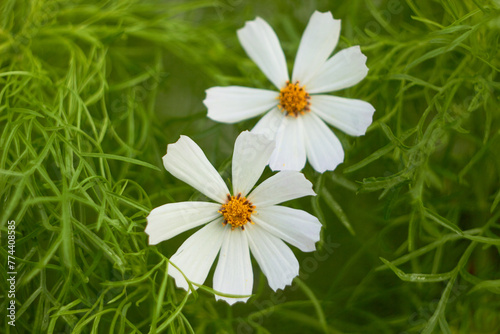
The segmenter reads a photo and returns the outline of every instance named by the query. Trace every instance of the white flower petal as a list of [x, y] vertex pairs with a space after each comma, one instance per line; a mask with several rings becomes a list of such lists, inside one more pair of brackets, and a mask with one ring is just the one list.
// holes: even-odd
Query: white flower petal
[[366, 65], [366, 56], [362, 54], [359, 46], [355, 46], [342, 50], [337, 53], [326, 62], [308, 84], [307, 88], [307, 92], [311, 94], [329, 92], [339, 90], [353, 86], [365, 78], [368, 72], [368, 69]]
[[210, 163], [203, 152], [198, 145], [187, 136], [181, 136], [179, 140], [173, 144], [169, 144], [167, 148], [167, 153], [163, 158], [163, 162], [166, 169], [168, 171], [177, 178], [185, 182], [215, 201], [223, 204], [229, 191], [226, 185], [217, 171]]
[[[200, 229], [190, 237], [182, 244], [174, 255], [170, 258], [170, 262], [176, 265], [182, 272], [178, 270], [173, 266], [169, 266], [168, 270], [168, 274], [173, 277], [177, 286], [187, 291], [189, 286], [182, 273], [192, 282], [202, 285], [205, 281], [212, 265], [221, 247], [224, 234], [224, 229], [221, 218], [216, 220]], [[193, 285], [196, 290], [197, 286]]]
[[258, 209], [256, 213], [251, 216], [256, 225], [260, 226], [275, 236], [280, 238], [285, 241], [305, 252], [315, 251], [315, 244], [320, 238], [320, 232], [322, 225], [316, 217], [304, 211], [282, 206], [271, 206]]
[[270, 25], [259, 16], [255, 20], [246, 22], [245, 26], [237, 31], [238, 38], [242, 46], [248, 55], [258, 66], [272, 83], [280, 90], [289, 78], [287, 68], [285, 57], [276, 34]]
[[249, 246], [252, 254], [257, 261], [262, 271], [267, 277], [269, 285], [273, 290], [282, 289], [287, 285], [291, 285], [293, 278], [297, 276], [299, 272], [299, 264], [293, 252], [283, 241], [269, 233], [261, 227], [257, 225], [247, 224], [245, 231], [247, 234]]
[[262, 134], [271, 140], [275, 140], [278, 130], [280, 127], [286, 116], [281, 112], [280, 112], [278, 108], [274, 108], [262, 117], [259, 121], [254, 127], [251, 131], [253, 133]]
[[149, 236], [149, 245], [157, 244], [162, 241], [167, 240], [183, 232], [213, 220], [220, 216], [219, 210], [220, 204], [204, 202], [182, 202], [178, 203], [169, 203], [153, 209], [146, 219], [148, 223], [145, 231]]
[[269, 139], [264, 135], [252, 133], [247, 131], [245, 131], [240, 134], [236, 140], [234, 150], [232, 164], [233, 194], [241, 193], [245, 197], [258, 180], [267, 164], [275, 146], [275, 142]]
[[[251, 295], [253, 286], [253, 275], [247, 237], [244, 231], [239, 228], [233, 230], [228, 226], [226, 226], [224, 238], [220, 252], [217, 266], [214, 275], [214, 289], [219, 292], [227, 294], [240, 295]], [[216, 300], [222, 299], [231, 305], [239, 301], [246, 302], [249, 297], [239, 298], [233, 298], [216, 295]]]
[[278, 102], [279, 93], [274, 91], [236, 86], [230, 86], [228, 87], [213, 87], [205, 91], [207, 95], [203, 102], [208, 109], [208, 117], [218, 122], [231, 123], [235, 123], [243, 120], [252, 118], [276, 106]]
[[286, 116], [283, 120], [277, 131], [276, 138], [276, 147], [269, 161], [269, 166], [273, 171], [280, 170], [293, 170], [298, 171], [302, 170], [306, 162], [306, 155], [302, 121], [300, 116], [296, 118], [291, 116]]
[[247, 198], [257, 207], [257, 212], [260, 208], [277, 204], [290, 200], [306, 196], [314, 196], [316, 195], [312, 188], [312, 183], [306, 179], [302, 173], [294, 171], [281, 171], [259, 184], [250, 194]]
[[334, 170], [344, 159], [344, 152], [341, 144], [339, 140], [332, 131], [319, 117], [312, 113], [303, 116], [307, 157], [308, 160], [315, 170], [321, 173], [325, 172], [327, 170]]
[[303, 34], [295, 60], [292, 78], [292, 82], [300, 81], [301, 85], [308, 85], [318, 71], [323, 65], [336, 46], [340, 35], [341, 24], [341, 20], [334, 20], [330, 12], [322, 13], [315, 11], [311, 17], [307, 26]]
[[368, 127], [372, 122], [372, 118], [375, 111], [374, 107], [369, 103], [361, 100], [339, 97], [328, 95], [313, 95], [311, 98], [311, 111], [322, 118], [323, 120], [344, 132], [353, 136], [360, 136], [365, 134]]

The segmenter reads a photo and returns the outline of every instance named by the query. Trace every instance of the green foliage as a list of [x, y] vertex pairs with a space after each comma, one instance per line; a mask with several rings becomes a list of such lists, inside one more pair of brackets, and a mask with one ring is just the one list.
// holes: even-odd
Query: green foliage
[[[498, 2], [441, 0], [437, 1], [318, 1], [295, 3], [288, 1], [149, 1], [129, 0], [91, 1], [30, 1], [2, 0], [0, 7], [0, 163], [2, 310], [6, 309], [7, 252], [5, 235], [8, 220], [16, 220], [17, 308], [16, 328], [2, 324], [5, 333], [161, 333], [276, 333], [344, 333], [496, 333], [500, 331], [500, 119], [498, 93], [500, 10]], [[357, 86], [335, 94], [368, 101], [377, 109], [367, 135], [355, 139], [336, 131], [346, 151], [346, 161], [333, 172], [318, 175], [308, 165], [304, 171], [319, 196], [294, 201], [289, 204], [315, 214], [323, 222], [322, 239], [315, 254], [297, 252], [302, 274], [285, 291], [272, 292], [255, 265], [256, 287], [249, 303], [230, 306], [214, 300], [210, 279], [196, 293], [188, 294], [168, 279], [168, 258], [192, 231], [157, 246], [148, 246], [144, 230], [148, 211], [161, 204], [200, 198], [200, 194], [164, 171], [161, 160], [167, 146], [183, 134], [195, 139], [226, 180], [229, 176], [229, 166], [234, 140], [239, 132], [254, 126], [256, 119], [234, 125], [218, 124], [206, 118], [203, 90], [216, 85], [239, 85], [270, 89], [270, 84], [239, 46], [235, 31], [254, 16], [261, 16], [276, 29], [291, 68], [304, 26], [316, 8], [343, 20], [339, 49], [358, 44], [368, 58], [369, 76]]]

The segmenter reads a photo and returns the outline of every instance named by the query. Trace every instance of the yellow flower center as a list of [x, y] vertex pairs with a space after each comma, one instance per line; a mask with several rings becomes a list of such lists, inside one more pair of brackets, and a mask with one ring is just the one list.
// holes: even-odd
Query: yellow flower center
[[231, 226], [232, 231], [237, 227], [241, 227], [242, 230], [244, 230], [244, 225], [248, 222], [254, 224], [250, 218], [252, 214], [255, 210], [255, 206], [247, 199], [239, 193], [237, 196], [233, 196], [227, 195], [227, 200], [226, 204], [223, 204], [218, 212], [222, 214], [224, 218], [223, 225], [227, 225], [229, 223]]
[[283, 113], [284, 111], [286, 116], [291, 115], [297, 118], [299, 114], [303, 115], [311, 110], [309, 108], [310, 102], [309, 103], [310, 95], [305, 91], [304, 86], [300, 86], [298, 81], [295, 83], [290, 83], [288, 80], [286, 86], [280, 90], [279, 99], [280, 101], [278, 105], [279, 108]]

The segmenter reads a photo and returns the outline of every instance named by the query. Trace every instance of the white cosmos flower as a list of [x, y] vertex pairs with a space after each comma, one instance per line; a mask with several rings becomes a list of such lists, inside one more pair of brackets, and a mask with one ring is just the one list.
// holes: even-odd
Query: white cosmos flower
[[[314, 251], [322, 227], [317, 218], [304, 211], [276, 205], [286, 201], [315, 194], [310, 183], [301, 173], [294, 171], [281, 171], [253, 188], [263, 171], [274, 149], [274, 142], [265, 136], [244, 131], [236, 139], [232, 163], [232, 195], [216, 169], [212, 166], [198, 145], [188, 137], [182, 136], [176, 143], [168, 145], [167, 153], [163, 158], [165, 168], [174, 176], [192, 186], [215, 202], [186, 202], [166, 204], [152, 210], [147, 219], [148, 224], [145, 231], [149, 236], [149, 244], [153, 245], [196, 227], [205, 225], [187, 239], [170, 259], [192, 283], [203, 284], [217, 255], [219, 257], [213, 280], [213, 289], [224, 294], [248, 295], [252, 293], [253, 279], [250, 252], [258, 263], [273, 290], [281, 289], [290, 284], [299, 271], [298, 261], [286, 242], [306, 252]], [[189, 286], [183, 275], [173, 266], [169, 266], [168, 274], [174, 278], [177, 286], [188, 290]], [[216, 299], [222, 299], [232, 304], [249, 298], [231, 298], [216, 295]]]
[[334, 170], [344, 159], [344, 153], [340, 142], [324, 121], [352, 136], [363, 136], [371, 123], [374, 110], [372, 105], [364, 101], [321, 94], [350, 87], [358, 83], [367, 75], [366, 58], [361, 52], [358, 45], [340, 51], [333, 56], [328, 58], [336, 46], [340, 35], [340, 20], [334, 20], [330, 12], [323, 13], [317, 12], [313, 13], [302, 37], [296, 57], [291, 82], [289, 78], [285, 58], [276, 34], [268, 23], [259, 17], [252, 21], [246, 22], [245, 26], [237, 32], [239, 40], [247, 54], [258, 66], [280, 92], [236, 86], [209, 88], [204, 103], [208, 109], [208, 117], [216, 121], [227, 123], [235, 123], [267, 112], [251, 131], [264, 134], [276, 140], [276, 148], [270, 158], [269, 164], [272, 170], [301, 170], [304, 166], [307, 158], [316, 171]]

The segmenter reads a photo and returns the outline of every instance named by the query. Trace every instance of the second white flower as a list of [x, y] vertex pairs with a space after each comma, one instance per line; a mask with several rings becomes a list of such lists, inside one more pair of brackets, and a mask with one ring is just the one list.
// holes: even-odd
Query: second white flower
[[280, 92], [236, 86], [209, 88], [204, 103], [208, 109], [208, 117], [216, 121], [227, 123], [234, 123], [266, 113], [251, 132], [264, 134], [276, 141], [276, 148], [270, 158], [269, 165], [274, 170], [301, 170], [305, 165], [307, 159], [316, 171], [334, 170], [344, 159], [344, 152], [339, 140], [324, 122], [326, 122], [352, 136], [364, 135], [371, 122], [375, 110], [372, 105], [364, 101], [328, 95], [316, 95], [350, 87], [358, 83], [367, 75], [366, 58], [361, 52], [359, 46], [347, 48], [328, 58], [338, 43], [340, 32], [340, 20], [334, 20], [330, 12], [322, 13], [315, 11], [311, 18], [302, 37], [296, 57], [291, 80], [289, 78], [285, 57], [276, 34], [266, 21], [258, 17], [253, 21], [249, 21], [238, 33], [239, 40], [248, 55], [258, 66]]

